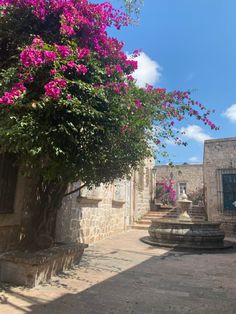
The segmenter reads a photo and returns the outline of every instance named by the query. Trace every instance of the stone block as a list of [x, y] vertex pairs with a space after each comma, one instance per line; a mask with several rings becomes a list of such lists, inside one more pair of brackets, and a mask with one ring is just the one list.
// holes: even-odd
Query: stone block
[[71, 267], [79, 262], [81, 258], [85, 248], [87, 245], [79, 243], [57, 243], [54, 247], [32, 253], [26, 252], [14, 251], [0, 255], [0, 281], [7, 282], [16, 285], [23, 285], [31, 288], [48, 281], [55, 275]]

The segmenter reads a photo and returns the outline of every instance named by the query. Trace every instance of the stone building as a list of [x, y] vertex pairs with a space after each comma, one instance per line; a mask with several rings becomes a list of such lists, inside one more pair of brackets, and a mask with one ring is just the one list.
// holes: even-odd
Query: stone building
[[[189, 194], [202, 188], [204, 181], [205, 203], [208, 219], [212, 221], [220, 221], [227, 234], [236, 234], [236, 138], [227, 138], [229, 139], [209, 140], [205, 142], [204, 155], [204, 164], [184, 164], [171, 167], [164, 165], [154, 167], [154, 160], [146, 160], [145, 164], [136, 171], [129, 180], [117, 180], [112, 184], [107, 186], [103, 185], [95, 189], [90, 190], [82, 189], [80, 197], [76, 193], [64, 198], [63, 204], [58, 213], [56, 231], [56, 237], [58, 241], [80, 241], [86, 243], [91, 243], [107, 237], [114, 233], [125, 230], [150, 210], [155, 194], [155, 183], [165, 178], [172, 177], [177, 193], [177, 198], [184, 191]], [[24, 196], [27, 192], [28, 178], [23, 177], [11, 161], [10, 157], [5, 158], [0, 156], [0, 252], [10, 250], [16, 247], [19, 239], [23, 213], [23, 202]], [[76, 183], [67, 190], [73, 189], [80, 183]]]
[[185, 164], [171, 166], [167, 165], [159, 165], [154, 167], [154, 171], [155, 177], [156, 182], [160, 182], [165, 178], [172, 178], [177, 195], [177, 199], [185, 190], [186, 194], [190, 194], [199, 190], [203, 188], [203, 164], [191, 164], [183, 163]]
[[[56, 231], [56, 236], [58, 241], [80, 241], [86, 243], [94, 242], [126, 229], [137, 219], [149, 210], [152, 197], [152, 169], [154, 165], [152, 158], [151, 160], [146, 160], [144, 166], [134, 173], [130, 180], [116, 180], [113, 184], [106, 186], [103, 185], [98, 188], [91, 190], [82, 189], [82, 197], [78, 197], [78, 193], [73, 194], [64, 198], [62, 206], [58, 213]], [[19, 241], [22, 222], [27, 220], [27, 214], [24, 208], [24, 197], [28, 193], [27, 189], [30, 185], [30, 178], [23, 177], [9, 156], [0, 156], [0, 252], [11, 250], [17, 248]], [[80, 183], [77, 183], [68, 189], [73, 189]]]
[[236, 235], [236, 138], [225, 138], [227, 139], [206, 140], [204, 147], [204, 181], [206, 200], [206, 208], [209, 220], [222, 222], [222, 226], [227, 234]]

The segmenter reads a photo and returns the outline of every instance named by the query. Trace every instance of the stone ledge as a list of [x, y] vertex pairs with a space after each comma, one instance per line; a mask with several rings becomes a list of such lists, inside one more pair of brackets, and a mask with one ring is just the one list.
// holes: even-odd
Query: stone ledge
[[231, 137], [229, 138], [214, 139], [209, 140], [205, 140], [205, 142], [206, 144], [211, 143], [223, 142], [227, 142], [236, 141], [236, 137]]
[[83, 197], [79, 196], [78, 198], [77, 196], [77, 202], [81, 204], [82, 205], [89, 204], [96, 205], [103, 200], [102, 198], [90, 197]]
[[125, 203], [125, 201], [121, 200], [112, 200], [112, 207], [122, 207]]
[[2, 254], [0, 257], [0, 280], [6, 282], [13, 284], [26, 286], [29, 287], [34, 287], [39, 284], [49, 281], [51, 277], [71, 267], [79, 262], [87, 245], [79, 243], [57, 243], [54, 247], [47, 249], [38, 251], [33, 253], [27, 252], [14, 251]]

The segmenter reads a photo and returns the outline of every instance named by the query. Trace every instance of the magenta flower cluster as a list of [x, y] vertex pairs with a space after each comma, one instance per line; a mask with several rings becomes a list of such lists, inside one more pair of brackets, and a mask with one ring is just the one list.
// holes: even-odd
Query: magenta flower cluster
[[161, 181], [156, 183], [156, 197], [165, 204], [174, 204], [176, 201], [176, 191], [174, 187], [174, 181], [170, 178], [165, 178]]
[[[119, 80], [115, 83], [105, 83], [104, 88], [109, 89], [117, 93], [126, 92], [125, 75], [133, 72], [137, 67], [137, 62], [129, 59], [122, 50], [124, 44], [116, 39], [108, 36], [107, 27], [114, 25], [118, 30], [123, 25], [128, 25], [129, 19], [123, 12], [114, 9], [110, 3], [95, 4], [91, 3], [87, 0], [0, 0], [1, 11], [7, 14], [8, 7], [23, 8], [31, 9], [33, 14], [41, 21], [47, 23], [47, 18], [52, 15], [60, 15], [58, 27], [60, 31], [62, 41], [54, 44], [48, 43], [37, 35], [34, 37], [31, 45], [24, 48], [20, 54], [20, 59], [21, 65], [19, 72], [20, 84], [27, 86], [27, 84], [37, 79], [37, 69], [46, 65], [49, 70], [48, 77], [53, 76], [54, 80], [47, 82], [44, 87], [46, 97], [58, 98], [62, 93], [62, 88], [55, 79], [63, 79], [67, 80], [66, 72], [74, 69], [77, 74], [79, 79], [89, 71], [88, 60], [92, 55], [101, 60], [105, 68], [111, 68], [111, 75], [119, 74]], [[5, 97], [1, 97], [1, 103], [9, 104], [13, 104], [17, 97], [11, 97], [11, 101]], [[74, 43], [77, 43], [77, 48]]]
[[172, 202], [175, 202], [176, 200], [176, 191], [174, 187], [174, 183], [172, 179], [170, 178], [168, 179], [164, 179], [163, 182], [163, 188], [164, 192], [168, 193], [169, 197]]
[[[45, 92], [44, 97], [58, 100], [61, 96], [71, 93], [70, 85], [72, 76], [74, 81], [79, 80], [87, 82], [89, 78], [92, 87], [99, 90], [111, 92], [118, 95], [127, 93], [129, 86], [133, 84], [134, 79], [131, 74], [136, 70], [138, 65], [135, 59], [139, 54], [141, 50], [135, 50], [131, 59], [122, 51], [124, 43], [108, 35], [107, 28], [112, 25], [119, 29], [129, 23], [129, 18], [122, 12], [113, 8], [110, 3], [94, 4], [86, 0], [0, 0], [1, 10], [6, 16], [9, 7], [30, 9], [39, 20], [46, 25], [52, 15], [59, 16], [58, 28], [61, 38], [55, 43], [48, 43], [46, 38], [40, 38], [36, 33], [31, 44], [22, 50], [19, 57], [21, 65], [18, 72], [19, 83], [13, 86], [11, 90], [4, 93], [0, 100], [1, 104], [11, 105], [17, 102], [20, 96], [27, 95], [27, 89], [32, 82], [37, 80], [37, 71], [44, 66], [46, 82], [43, 87]], [[210, 111], [206, 111], [206, 108], [199, 103], [192, 100], [188, 91], [176, 91], [169, 93], [163, 88], [158, 88], [148, 85], [144, 91], [152, 94], [160, 111], [159, 120], [164, 122], [162, 127], [173, 128], [174, 122], [183, 120], [187, 112], [189, 116], [194, 116], [208, 125], [213, 129], [219, 128], [209, 120]], [[134, 103], [127, 106], [129, 113], [133, 113], [129, 108], [137, 109], [141, 112], [145, 112], [144, 102], [137, 98]], [[104, 76], [97, 79], [97, 74], [93, 76], [93, 60], [97, 60], [104, 72]], [[181, 139], [175, 138], [176, 143], [180, 143]]]
[[16, 99], [22, 95], [26, 90], [25, 85], [24, 87], [23, 83], [16, 83], [9, 92], [5, 92], [3, 96], [0, 99], [0, 104], [12, 105]]
[[135, 107], [139, 109], [142, 109], [142, 104], [140, 100], [138, 99], [136, 99], [135, 102]]
[[54, 99], [58, 99], [61, 94], [63, 89], [67, 86], [67, 84], [66, 80], [62, 79], [54, 79], [56, 80], [51, 81], [44, 86], [46, 96], [54, 98]]

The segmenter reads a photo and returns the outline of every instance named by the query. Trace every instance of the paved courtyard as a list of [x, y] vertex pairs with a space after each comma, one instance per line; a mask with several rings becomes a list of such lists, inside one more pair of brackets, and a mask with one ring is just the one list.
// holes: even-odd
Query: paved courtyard
[[0, 290], [0, 314], [10, 313], [71, 314], [120, 314], [191, 313], [202, 314], [219, 313], [230, 314], [236, 313], [236, 248], [225, 251], [204, 254], [200, 252], [180, 252], [148, 246], [138, 240], [145, 235], [146, 231], [135, 230], [120, 234], [90, 246], [87, 250], [80, 265], [74, 269], [57, 277], [49, 284], [32, 289], [16, 288], [5, 286]]

